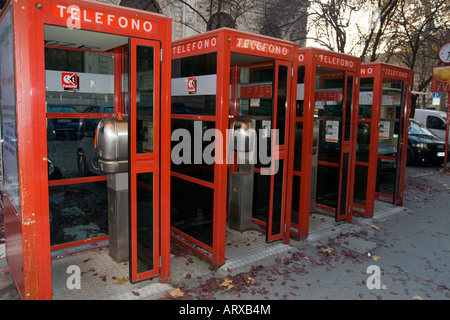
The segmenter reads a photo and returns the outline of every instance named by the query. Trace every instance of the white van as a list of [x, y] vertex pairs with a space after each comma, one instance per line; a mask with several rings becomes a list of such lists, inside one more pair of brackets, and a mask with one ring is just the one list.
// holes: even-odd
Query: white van
[[[445, 140], [446, 128], [446, 112], [438, 111], [434, 110], [420, 109], [416, 109], [415, 112], [414, 119], [415, 119], [425, 125], [432, 132], [443, 140]], [[449, 139], [450, 142], [450, 136]]]

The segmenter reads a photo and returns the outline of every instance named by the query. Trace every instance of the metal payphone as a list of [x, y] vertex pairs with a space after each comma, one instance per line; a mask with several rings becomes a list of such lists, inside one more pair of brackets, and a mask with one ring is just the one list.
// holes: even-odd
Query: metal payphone
[[117, 117], [110, 117], [100, 120], [97, 127], [94, 144], [95, 148], [92, 161], [94, 168], [98, 162], [99, 170], [107, 175], [108, 201], [108, 222], [109, 244], [109, 254], [117, 262], [129, 261], [129, 234], [128, 211], [129, 204], [128, 195], [128, 118], [118, 114]]
[[236, 117], [231, 127], [231, 139], [233, 148], [237, 153], [237, 163], [240, 165], [238, 171], [230, 173], [229, 180], [229, 220], [228, 224], [230, 228], [239, 231], [244, 231], [250, 229], [252, 225], [252, 213], [253, 191], [254, 176], [255, 152], [256, 141], [255, 120], [243, 117]]

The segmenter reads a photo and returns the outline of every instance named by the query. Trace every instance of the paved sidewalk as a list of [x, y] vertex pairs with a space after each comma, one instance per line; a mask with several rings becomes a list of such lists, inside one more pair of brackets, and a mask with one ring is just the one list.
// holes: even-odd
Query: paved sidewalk
[[[227, 260], [224, 266], [216, 268], [180, 246], [173, 245], [171, 267], [171, 281], [161, 285], [156, 279], [135, 284], [128, 283], [128, 263], [116, 264], [107, 253], [106, 247], [54, 260], [52, 265], [53, 271], [54, 298], [64, 300], [75, 299], [154, 300], [160, 299], [229, 300], [241, 299], [246, 300], [335, 299], [353, 300], [396, 299], [408, 300], [433, 299], [450, 299], [450, 278], [448, 274], [450, 257], [450, 175], [441, 173], [434, 167], [407, 167], [407, 174], [404, 207], [399, 207], [377, 202], [377, 214], [371, 219], [354, 216], [352, 224], [338, 224], [327, 222], [325, 217], [314, 217], [326, 223], [318, 224], [306, 241], [292, 241], [288, 246], [278, 242], [270, 245], [265, 244], [264, 236], [256, 231], [240, 233], [228, 231], [226, 252]], [[18, 298], [0, 247], [0, 300], [9, 300]], [[82, 290], [68, 290], [65, 284], [68, 275], [64, 272], [69, 264], [79, 264], [82, 270]], [[370, 265], [380, 269], [379, 287], [370, 290], [367, 285], [376, 284], [368, 269]]]

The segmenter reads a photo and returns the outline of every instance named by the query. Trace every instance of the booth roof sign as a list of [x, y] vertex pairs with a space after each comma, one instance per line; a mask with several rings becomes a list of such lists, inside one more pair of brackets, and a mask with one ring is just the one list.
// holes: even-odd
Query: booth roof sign
[[409, 73], [404, 71], [398, 70], [396, 69], [386, 68], [384, 69], [383, 69], [385, 76], [390, 76], [396, 78], [408, 79], [408, 77]]
[[[355, 68], [355, 61], [352, 60], [344, 57], [336, 56], [325, 54], [320, 53], [316, 55], [318, 65], [333, 67], [337, 69], [341, 69], [352, 70]], [[303, 63], [305, 63], [305, 53], [299, 53], [298, 58], [298, 62]]]
[[[407, 80], [409, 75], [409, 73], [407, 72], [395, 69], [387, 68], [383, 68], [384, 75], [396, 78], [399, 78]], [[370, 77], [374, 76], [374, 68], [370, 66], [366, 66], [361, 68], [361, 77]]]
[[210, 38], [195, 40], [190, 42], [172, 46], [173, 54], [174, 56], [183, 54], [187, 53], [198, 52], [212, 48], [216, 47], [217, 43], [217, 39], [216, 37], [212, 37]]
[[281, 45], [263, 41], [258, 40], [239, 37], [236, 37], [233, 42], [234, 48], [247, 49], [252, 53], [256, 52], [272, 54], [285, 56], [289, 56], [289, 48]]
[[110, 13], [103, 12], [91, 9], [81, 8], [79, 6], [71, 5], [69, 6], [56, 3], [52, 3], [51, 12], [53, 17], [58, 18], [65, 19], [68, 27], [77, 29], [81, 28], [81, 23], [85, 23], [108, 26], [115, 28], [148, 33], [156, 33], [156, 22], [133, 17], [129, 17], [124, 15], [117, 15]]

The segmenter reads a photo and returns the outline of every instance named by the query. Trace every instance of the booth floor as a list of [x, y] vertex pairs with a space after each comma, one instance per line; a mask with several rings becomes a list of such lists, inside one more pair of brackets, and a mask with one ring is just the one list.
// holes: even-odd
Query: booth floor
[[[71, 254], [69, 250], [53, 253], [52, 269], [53, 291], [53, 299], [58, 300], [136, 300], [154, 296], [160, 296], [174, 287], [169, 283], [160, 283], [158, 277], [135, 284], [129, 283], [129, 267], [128, 262], [118, 263], [111, 258], [108, 251], [107, 242], [91, 245], [94, 246], [85, 251]], [[226, 275], [228, 270], [248, 266], [258, 261], [289, 250], [294, 246], [284, 244], [280, 241], [272, 243], [265, 242], [265, 234], [256, 230], [252, 230], [241, 232], [227, 229], [226, 238], [226, 263], [215, 271], [222, 275]], [[305, 241], [312, 242], [328, 237], [336, 236], [342, 233], [351, 232], [358, 228], [357, 224], [341, 223], [336, 223], [333, 217], [319, 213], [312, 213], [310, 217], [309, 237]], [[184, 259], [171, 255], [171, 283], [182, 282], [187, 273], [197, 277], [211, 274], [211, 265], [205, 261], [197, 258]], [[387, 203], [376, 201], [374, 219], [379, 219], [403, 210], [403, 207], [394, 206]], [[80, 288], [76, 287], [71, 266], [79, 267], [81, 274]], [[291, 245], [297, 245], [293, 239]]]

